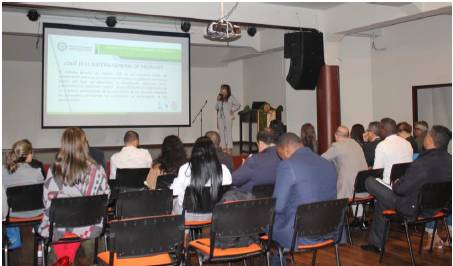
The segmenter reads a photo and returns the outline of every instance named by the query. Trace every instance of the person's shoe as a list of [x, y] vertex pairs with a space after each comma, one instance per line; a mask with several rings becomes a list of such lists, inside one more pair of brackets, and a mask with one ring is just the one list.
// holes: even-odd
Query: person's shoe
[[361, 249], [366, 250], [364, 251], [369, 251], [374, 252], [379, 254], [381, 251], [382, 250], [374, 245], [370, 244], [365, 244], [367, 245], [361, 245]]

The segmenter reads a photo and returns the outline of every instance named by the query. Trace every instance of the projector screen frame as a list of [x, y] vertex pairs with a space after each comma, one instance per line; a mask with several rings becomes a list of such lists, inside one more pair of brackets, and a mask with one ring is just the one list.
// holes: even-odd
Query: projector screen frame
[[[56, 23], [45, 23], [43, 25], [42, 39], [43, 38], [42, 50], [41, 91], [41, 129], [60, 129], [69, 127], [92, 128], [160, 128], [183, 127], [191, 127], [192, 122], [191, 115], [191, 39], [189, 33], [154, 31], [143, 30], [123, 28], [117, 28], [103, 27], [79, 25]], [[45, 56], [45, 32], [46, 28], [50, 28], [65, 29], [86, 31], [103, 32], [108, 32], [125, 33], [145, 35], [172, 37], [188, 38], [188, 90], [188, 109], [189, 115], [188, 124], [160, 125], [103, 125], [99, 126], [87, 125], [55, 126], [44, 126], [44, 89]]]

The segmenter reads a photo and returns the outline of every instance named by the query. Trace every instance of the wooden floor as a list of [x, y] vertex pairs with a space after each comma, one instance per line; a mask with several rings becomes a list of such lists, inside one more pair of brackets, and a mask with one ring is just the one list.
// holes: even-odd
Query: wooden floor
[[[353, 229], [352, 234], [354, 245], [350, 246], [345, 245], [340, 247], [340, 253], [342, 265], [351, 266], [367, 266], [380, 265], [378, 262], [378, 254], [361, 251], [360, 245], [366, 243], [367, 231], [363, 232], [358, 229]], [[397, 226], [392, 227], [389, 240], [386, 247], [386, 254], [382, 265], [410, 265], [410, 258], [407, 243], [405, 239], [403, 231]], [[9, 265], [21, 265], [25, 266], [32, 265], [32, 238], [29, 229], [24, 228], [22, 236], [24, 246], [17, 250], [10, 252], [9, 259]], [[451, 252], [450, 248], [435, 249], [431, 255], [428, 251], [423, 251], [421, 256], [416, 251], [416, 258], [417, 265], [435, 266], [448, 265], [452, 265]], [[335, 265], [335, 254], [333, 248], [327, 248], [317, 252], [317, 265]], [[295, 256], [297, 265], [311, 265], [311, 253], [299, 254]], [[418, 251], [418, 245], [420, 238], [419, 233], [413, 233], [411, 237], [414, 249]], [[82, 255], [76, 258], [76, 265], [89, 265], [87, 258]], [[264, 260], [261, 258], [257, 258], [246, 265], [265, 265]], [[196, 265], [196, 259], [192, 258], [192, 265]], [[441, 237], [445, 235], [445, 231], [441, 229]], [[241, 263], [236, 263], [232, 265], [244, 265]]]

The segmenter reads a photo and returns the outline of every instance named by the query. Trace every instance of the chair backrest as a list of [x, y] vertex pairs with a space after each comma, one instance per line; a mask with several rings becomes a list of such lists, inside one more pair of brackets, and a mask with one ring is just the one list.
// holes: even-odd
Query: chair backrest
[[122, 219], [138, 217], [145, 217], [152, 216], [167, 215], [171, 214], [172, 208], [172, 190], [145, 190], [141, 191], [137, 191], [120, 193], [116, 202], [116, 216], [118, 219]]
[[418, 207], [420, 212], [431, 211], [435, 211], [440, 209], [449, 207], [451, 205], [452, 197], [452, 181], [448, 182], [430, 183], [423, 185], [419, 193], [418, 203]]
[[303, 237], [314, 238], [325, 236], [337, 232], [337, 242], [341, 238], [341, 234], [345, 219], [345, 215], [348, 207], [348, 199], [336, 199], [338, 200], [325, 201], [299, 205], [296, 214], [294, 224], [294, 231], [292, 243], [292, 249], [294, 250], [297, 238], [303, 236]]
[[108, 199], [107, 195], [97, 195], [95, 196], [72, 197], [66, 198], [56, 198], [51, 201], [49, 216], [50, 223], [52, 227], [66, 228], [79, 227], [99, 224], [106, 215], [107, 204]]
[[391, 182], [393, 182], [397, 179], [398, 179], [404, 175], [407, 169], [411, 164], [411, 162], [409, 162], [405, 163], [393, 164], [391, 170], [390, 178]]
[[[273, 198], [263, 198], [261, 199], [227, 202], [216, 205], [213, 211], [211, 230], [211, 251], [212, 251], [216, 241], [219, 241], [223, 239], [242, 237], [252, 237], [267, 232], [270, 240], [272, 236], [272, 230], [274, 218], [276, 200]], [[265, 230], [271, 230], [268, 232]]]
[[365, 186], [365, 181], [369, 176], [382, 179], [383, 177], [383, 170], [382, 168], [380, 169], [374, 169], [366, 170], [358, 172], [355, 180], [354, 187], [354, 194], [356, 193], [360, 193], [367, 192], [367, 190]]
[[[183, 207], [184, 211], [198, 213], [211, 213], [216, 205], [220, 200], [225, 193], [230, 189], [230, 186], [221, 186], [219, 190], [217, 199], [215, 200], [211, 199], [210, 187], [203, 187], [201, 195], [196, 193], [193, 187], [188, 186], [185, 191], [183, 203]], [[197, 195], [195, 196], [197, 204], [195, 206], [193, 203], [191, 197], [192, 194]]]
[[273, 196], [274, 188], [274, 184], [266, 184], [262, 185], [257, 185], [252, 188], [252, 193], [255, 197], [256, 198], [269, 198]]
[[170, 187], [177, 175], [173, 174], [167, 174], [165, 175], [161, 175], [157, 177], [156, 188], [157, 189], [170, 189]]
[[116, 172], [117, 187], [136, 188], [142, 188], [145, 186], [144, 183], [149, 172], [150, 168], [124, 168], [120, 169], [117, 169]]
[[36, 210], [44, 208], [43, 203], [43, 183], [23, 186], [11, 187], [6, 190], [8, 205], [12, 212], [18, 212]]
[[178, 215], [176, 216], [161, 216], [136, 219], [131, 219], [119, 221], [113, 221], [110, 225], [110, 230], [112, 237], [110, 241], [112, 245], [112, 251], [116, 252], [118, 258], [136, 257], [140, 257], [152, 255], [154, 253], [158, 253], [178, 251], [176, 247], [182, 243], [184, 238], [184, 219], [182, 215]]

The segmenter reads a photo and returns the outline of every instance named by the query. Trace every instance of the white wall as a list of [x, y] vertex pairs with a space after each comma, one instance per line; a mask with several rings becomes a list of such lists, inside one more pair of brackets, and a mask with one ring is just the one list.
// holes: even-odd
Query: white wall
[[340, 44], [339, 50], [340, 80], [340, 94], [341, 116], [341, 123], [349, 127], [356, 123], [360, 123], [366, 126], [373, 118], [372, 99], [372, 88], [371, 65], [370, 42], [368, 38], [364, 37], [345, 37]]
[[433, 84], [450, 83], [452, 79], [451, 75], [452, 71], [451, 61], [452, 57], [452, 16], [437, 16], [420, 20], [397, 25], [383, 29], [383, 35], [376, 40], [376, 47], [387, 49], [383, 51], [373, 51], [371, 61], [373, 92], [373, 119], [380, 119], [387, 116], [391, 117], [398, 121], [405, 121], [412, 122], [412, 86]]
[[244, 104], [250, 104], [254, 101], [265, 101], [271, 104], [272, 107], [276, 107], [285, 103], [285, 95], [284, 90], [285, 84], [283, 62], [284, 62], [283, 55], [283, 51], [276, 51], [255, 57], [243, 60], [244, 64], [244, 74], [243, 78], [244, 90]]

